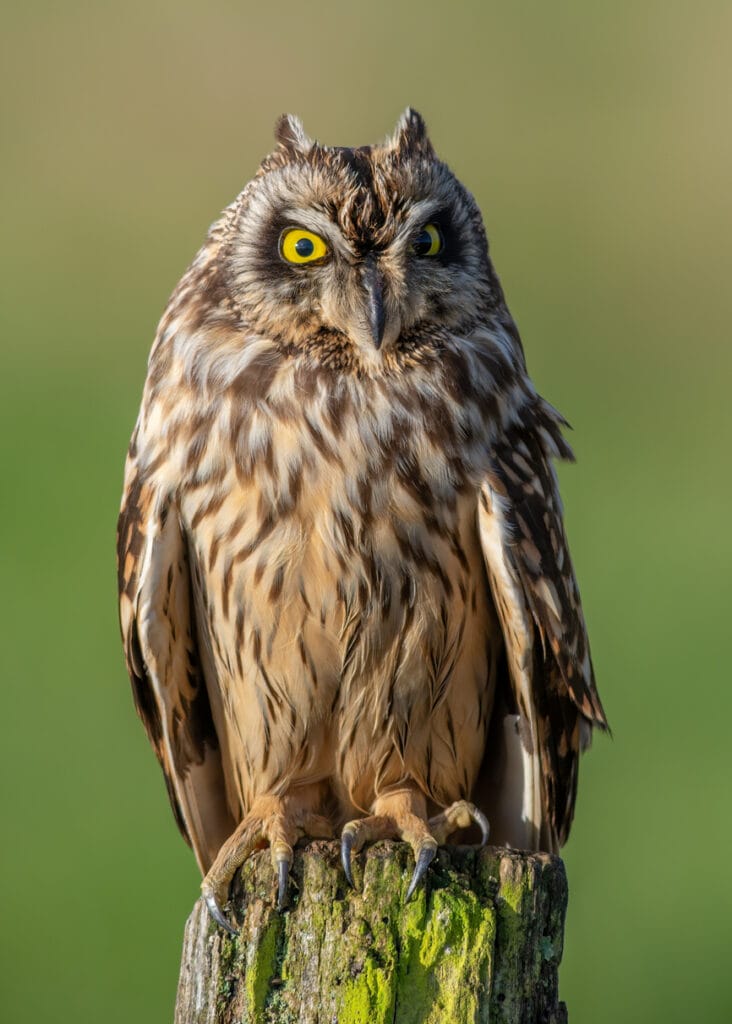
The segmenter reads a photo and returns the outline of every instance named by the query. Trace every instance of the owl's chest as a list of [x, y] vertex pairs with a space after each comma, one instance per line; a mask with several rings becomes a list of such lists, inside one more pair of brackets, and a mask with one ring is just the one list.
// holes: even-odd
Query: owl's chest
[[315, 549], [324, 558], [333, 557], [342, 567], [359, 550], [406, 551], [409, 547], [426, 554], [450, 534], [455, 534], [471, 508], [488, 464], [487, 425], [444, 397], [421, 404], [415, 395], [406, 403], [374, 395], [338, 408], [331, 395], [301, 407], [296, 414], [276, 403], [259, 408], [242, 427], [231, 452], [234, 470], [232, 492], [258, 536], [292, 555], [298, 545]]
[[[223, 686], [236, 707], [248, 706], [274, 679], [287, 686], [288, 700], [304, 723], [309, 723], [313, 707], [351, 707], [353, 701], [367, 700], [374, 723], [389, 715], [408, 716], [440, 678], [483, 680], [487, 673], [484, 636], [489, 634], [490, 602], [477, 532], [476, 498], [472, 492], [450, 492], [450, 501], [432, 504], [420, 481], [417, 490], [393, 470], [373, 479], [368, 489], [342, 470], [335, 470], [316, 487], [305, 474], [289, 511], [263, 498], [268, 483], [255, 474], [247, 485], [235, 480], [217, 512], [188, 523], [196, 555], [195, 587], [199, 604], [199, 625]], [[390, 694], [383, 688], [392, 679]]]
[[427, 624], [449, 607], [451, 594], [468, 594], [476, 558], [476, 498], [479, 480], [486, 468], [488, 447], [479, 423], [471, 423], [445, 400], [395, 402], [377, 394], [372, 401], [334, 403], [328, 394], [319, 402], [306, 403], [296, 410], [282, 402], [263, 403], [217, 439], [227, 453], [224, 476], [212, 487], [184, 491], [182, 514], [201, 569], [203, 591], [221, 614], [215, 618], [263, 636], [302, 632], [302, 622], [320, 623], [329, 635], [345, 635], [349, 616], [356, 615], [374, 631], [374, 649], [402, 627], [403, 608], [422, 604], [420, 621]]
[[279, 390], [239, 417], [229, 411], [227, 446], [241, 488], [255, 491], [263, 509], [270, 509], [275, 516], [288, 515], [322, 524], [325, 519], [345, 522], [349, 515], [361, 517], [364, 526], [391, 515], [407, 522], [421, 518], [426, 510], [439, 516], [442, 509], [452, 514], [461, 495], [478, 487], [488, 467], [492, 424], [478, 403], [463, 403], [448, 394], [443, 382], [426, 387], [418, 377], [413, 386], [402, 380], [399, 387], [346, 385], [342, 382], [299, 401], [296, 390]]

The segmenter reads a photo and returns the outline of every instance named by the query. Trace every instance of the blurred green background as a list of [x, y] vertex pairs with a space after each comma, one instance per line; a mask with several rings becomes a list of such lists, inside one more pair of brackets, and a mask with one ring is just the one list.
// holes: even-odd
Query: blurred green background
[[361, 144], [384, 136], [408, 102], [425, 114], [437, 149], [476, 195], [485, 215], [493, 253], [539, 389], [572, 421], [579, 466], [560, 469], [570, 537], [584, 597], [599, 682], [616, 738], [599, 737], [583, 764], [577, 821], [566, 854], [571, 890], [561, 988], [574, 1022], [720, 1022], [732, 1019], [729, 953], [732, 895], [726, 858], [730, 847], [730, 462], [732, 135], [730, 128], [732, 7], [725, 2], [514, 3], [191, 3], [132, 0], [124, 4], [29, 2], [6, 9], [0, 51], [3, 192], [0, 260], [2, 499], [2, 656], [0, 1017], [3, 1021], [156, 1022], [171, 1021], [183, 925], [198, 891], [197, 869], [172, 820], [159, 771], [133, 710], [118, 637], [113, 548], [125, 448], [136, 416], [149, 345], [167, 297], [218, 212], [246, 182], [271, 144], [272, 123], [283, 110], [298, 112], [313, 135], [333, 144]]

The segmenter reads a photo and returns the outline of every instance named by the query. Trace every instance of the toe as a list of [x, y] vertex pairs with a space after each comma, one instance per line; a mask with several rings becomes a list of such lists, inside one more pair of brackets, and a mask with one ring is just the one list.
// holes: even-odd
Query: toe
[[238, 935], [237, 931], [226, 917], [212, 888], [205, 883], [202, 886], [202, 894], [210, 914], [213, 919], [217, 924], [228, 932], [233, 935]]
[[418, 886], [423, 880], [430, 865], [436, 854], [438, 846], [437, 842], [431, 836], [422, 840], [415, 852], [415, 866], [405, 898], [405, 902], [409, 902]]
[[276, 872], [278, 881], [277, 902], [277, 906], [278, 910], [283, 910], [287, 901], [287, 893], [290, 870], [293, 858], [293, 851], [291, 846], [287, 843], [283, 841], [278, 841], [272, 844], [272, 862]]
[[359, 852], [366, 842], [374, 842], [381, 839], [402, 838], [392, 819], [376, 815], [350, 821], [344, 826], [341, 836], [341, 861], [347, 881], [351, 887], [355, 888], [352, 872], [352, 864], [351, 860], [352, 852]]
[[236, 930], [228, 921], [222, 909], [228, 898], [230, 886], [237, 869], [257, 847], [262, 837], [260, 822], [252, 822], [245, 819], [223, 845], [202, 884], [202, 894], [212, 917], [221, 926], [231, 933], [236, 935]]
[[467, 828], [474, 824], [480, 828], [481, 834], [481, 846], [485, 846], [488, 840], [490, 828], [488, 820], [484, 814], [473, 804], [463, 799], [454, 803], [438, 815], [429, 821], [430, 828], [440, 845], [446, 844], [450, 836], [459, 829]]

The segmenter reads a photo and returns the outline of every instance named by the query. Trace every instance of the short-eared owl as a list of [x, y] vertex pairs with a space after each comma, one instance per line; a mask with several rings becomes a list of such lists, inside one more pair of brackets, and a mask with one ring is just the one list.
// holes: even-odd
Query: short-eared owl
[[522, 346], [491, 262], [481, 215], [472, 197], [435, 154], [419, 114], [408, 109], [384, 144], [354, 148], [326, 147], [309, 139], [296, 117], [282, 117], [276, 127], [277, 147], [219, 219], [168, 303], [152, 350], [139, 418], [130, 445], [117, 539], [122, 632], [135, 701], [163, 769], [178, 825], [196, 853], [208, 905], [219, 924], [231, 928], [221, 909], [236, 869], [253, 850], [268, 843], [278, 872], [280, 905], [285, 899], [293, 846], [299, 838], [341, 834], [344, 867], [350, 881], [352, 853], [376, 838], [401, 837], [413, 847], [416, 862], [410, 895], [441, 842], [474, 822], [498, 844], [554, 851], [566, 840], [573, 814], [579, 756], [595, 726], [605, 728], [551, 459], [571, 457], [559, 414], [536, 392], [527, 374]]

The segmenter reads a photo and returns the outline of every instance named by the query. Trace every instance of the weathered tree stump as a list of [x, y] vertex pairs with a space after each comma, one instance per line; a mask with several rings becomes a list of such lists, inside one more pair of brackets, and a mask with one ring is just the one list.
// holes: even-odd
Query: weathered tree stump
[[276, 883], [268, 852], [259, 853], [244, 866], [230, 908], [241, 927], [238, 937], [227, 936], [210, 922], [205, 905], [199, 900], [186, 925], [175, 1024], [438, 1024], [562, 1024], [567, 1020], [565, 1004], [558, 1002], [558, 967], [561, 959], [568, 886], [560, 858], [493, 848], [440, 850], [428, 874], [427, 884], [405, 905], [404, 897], [413, 866], [411, 852], [404, 844], [381, 842], [354, 858], [355, 892], [348, 888], [340, 866], [337, 843], [316, 841], [296, 852], [289, 909], [281, 913], [274, 908]]

